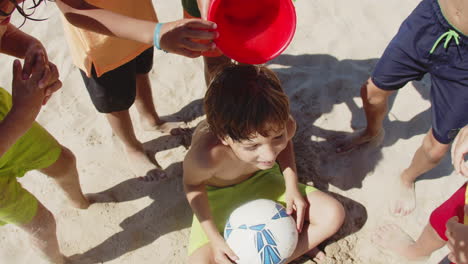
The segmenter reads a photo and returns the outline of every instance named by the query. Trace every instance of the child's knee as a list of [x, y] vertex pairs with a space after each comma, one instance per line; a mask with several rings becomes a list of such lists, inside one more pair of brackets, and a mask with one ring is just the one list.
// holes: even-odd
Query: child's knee
[[[64, 171], [68, 171], [73, 169], [76, 168], [76, 158], [72, 151], [67, 148], [63, 146], [60, 148], [62, 148], [60, 156], [57, 162], [55, 163], [60, 163], [56, 165], [62, 169], [59, 170]], [[64, 175], [62, 174], [60, 173], [60, 175]]]
[[425, 139], [422, 148], [428, 160], [432, 163], [439, 163], [444, 157], [448, 149], [448, 145], [445, 145], [438, 142], [432, 135], [428, 135]]
[[[320, 209], [320, 215], [311, 215], [310, 217], [311, 223], [317, 224], [322, 226], [328, 230], [331, 235], [338, 231], [338, 230], [342, 225], [344, 221], [346, 213], [344, 208], [342, 204], [337, 200], [332, 197], [329, 197], [326, 202], [323, 203], [323, 205]], [[315, 222], [314, 220], [315, 217]]]
[[378, 87], [369, 79], [368, 81], [361, 86], [361, 96], [364, 102], [368, 104], [374, 105], [381, 104], [386, 102], [388, 97], [391, 94], [387, 91], [383, 90]]
[[212, 247], [208, 244], [207, 244], [199, 248], [192, 253], [188, 258], [187, 263], [190, 264], [209, 264], [214, 263], [211, 248]]
[[30, 222], [21, 226], [25, 229], [25, 230], [36, 238], [43, 238], [51, 234], [55, 234], [56, 223], [53, 213], [39, 203], [36, 214]]
[[326, 222], [332, 226], [330, 227], [333, 227], [337, 229], [333, 232], [335, 232], [341, 227], [344, 221], [346, 213], [344, 207], [339, 201], [335, 200], [334, 201], [330, 207], [324, 212], [325, 214], [326, 219], [329, 220]]
[[63, 157], [65, 161], [67, 161], [68, 164], [76, 164], [76, 158], [74, 154], [67, 148], [63, 146], [62, 145], [62, 150], [61, 157]]

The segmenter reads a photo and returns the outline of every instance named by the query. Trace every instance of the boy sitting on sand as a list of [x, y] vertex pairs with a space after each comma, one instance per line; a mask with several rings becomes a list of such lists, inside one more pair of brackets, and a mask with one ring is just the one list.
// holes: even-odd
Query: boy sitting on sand
[[[248, 201], [261, 198], [273, 200], [285, 204], [288, 214], [295, 213], [299, 238], [298, 245], [289, 261], [311, 251], [320, 243], [335, 233], [343, 223], [345, 213], [341, 204], [330, 196], [310, 186], [299, 184], [296, 170], [292, 140], [296, 130], [296, 124], [289, 111], [289, 101], [281, 86], [280, 82], [273, 72], [264, 66], [241, 65], [231, 65], [222, 70], [211, 83], [205, 96], [204, 107], [207, 118], [199, 124], [194, 133], [191, 146], [183, 162], [184, 174], [184, 186], [188, 200], [195, 214], [191, 231], [189, 246], [189, 263], [229, 263], [238, 259], [220, 235], [231, 212], [240, 205]], [[324, 257], [323, 253], [315, 251], [316, 257]]]

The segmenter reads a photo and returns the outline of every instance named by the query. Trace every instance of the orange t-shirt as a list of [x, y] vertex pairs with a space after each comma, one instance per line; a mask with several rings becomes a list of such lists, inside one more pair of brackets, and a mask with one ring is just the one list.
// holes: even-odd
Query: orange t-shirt
[[[151, 47], [151, 45], [104, 35], [76, 27], [71, 24], [62, 16], [65, 33], [73, 59], [75, 65], [84, 71], [90, 77], [93, 64], [98, 77], [105, 73], [114, 69], [130, 61], [147, 49]], [[90, 4], [100, 8], [131, 17], [143, 20], [147, 20], [157, 22], [157, 17], [151, 0], [85, 0]]]

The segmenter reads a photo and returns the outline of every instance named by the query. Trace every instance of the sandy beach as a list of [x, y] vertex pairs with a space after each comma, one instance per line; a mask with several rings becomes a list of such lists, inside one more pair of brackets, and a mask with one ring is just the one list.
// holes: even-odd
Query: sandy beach
[[[388, 206], [395, 181], [403, 169], [408, 166], [414, 153], [431, 125], [430, 106], [430, 77], [408, 84], [391, 98], [389, 114], [384, 123], [386, 135], [381, 147], [366, 146], [348, 154], [335, 154], [335, 148], [338, 140], [366, 125], [359, 92], [361, 85], [369, 76], [378, 59], [402, 22], [420, 1], [414, 0], [377, 1], [373, 0], [347, 1], [339, 0], [317, 1], [297, 0], [295, 4], [298, 18], [295, 37], [286, 51], [268, 64], [279, 76], [290, 99], [292, 113], [299, 125], [294, 141], [300, 182], [311, 184], [331, 194], [345, 205], [347, 216], [345, 223], [340, 231], [325, 243], [326, 260], [321, 263], [366, 264], [401, 264], [406, 262], [376, 247], [370, 240], [372, 232], [383, 223], [395, 223], [416, 238], [428, 221], [431, 212], [461, 186], [465, 179], [454, 172], [448, 154], [439, 166], [423, 176], [416, 184], [417, 208], [410, 216], [396, 218], [389, 213]], [[88, 210], [79, 210], [70, 206], [65, 197], [53, 181], [36, 171], [30, 172], [19, 181], [40, 200], [56, 216], [58, 237], [62, 252], [81, 263], [168, 263], [172, 264], [185, 263], [192, 213], [184, 194], [182, 184], [182, 163], [190, 138], [143, 131], [136, 119], [137, 136], [170, 176], [161, 183], [145, 183], [133, 177], [120, 142], [112, 132], [104, 116], [95, 111], [78, 70], [72, 63], [63, 32], [59, 11], [52, 1], [37, 9], [35, 17], [48, 19], [41, 22], [27, 21], [21, 29], [42, 41], [49, 54], [49, 59], [58, 66], [63, 86], [42, 110], [37, 121], [76, 155], [82, 188], [85, 193], [99, 193], [108, 203], [93, 204]], [[157, 112], [168, 119], [184, 121], [192, 128], [203, 119], [202, 102], [205, 91], [202, 58], [191, 59], [155, 50], [154, 65], [150, 75]], [[46, 263], [32, 247], [27, 235], [12, 224], [0, 228], [0, 264]], [[179, 0], [171, 1], [153, 1], [160, 21], [172, 21], [182, 17], [182, 8]], [[11, 92], [12, 58], [1, 54], [0, 85]], [[421, 263], [440, 263], [449, 251], [443, 248]], [[18, 27], [24, 19], [16, 12], [11, 22]], [[304, 259], [295, 263], [314, 263]]]

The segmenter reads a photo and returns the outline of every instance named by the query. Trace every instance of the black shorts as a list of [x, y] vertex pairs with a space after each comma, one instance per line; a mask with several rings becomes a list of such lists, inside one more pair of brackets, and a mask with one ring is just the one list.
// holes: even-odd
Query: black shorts
[[153, 63], [153, 54], [154, 48], [152, 47], [143, 52], [135, 58], [127, 63], [111, 71], [105, 73], [97, 78], [94, 66], [92, 67], [91, 78], [87, 77], [86, 73], [81, 70], [80, 71], [89, 94], [94, 105], [97, 110], [102, 113], [108, 113], [128, 110], [134, 102], [136, 94], [136, 74], [146, 74], [152, 69]]

